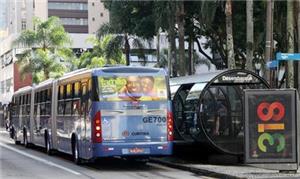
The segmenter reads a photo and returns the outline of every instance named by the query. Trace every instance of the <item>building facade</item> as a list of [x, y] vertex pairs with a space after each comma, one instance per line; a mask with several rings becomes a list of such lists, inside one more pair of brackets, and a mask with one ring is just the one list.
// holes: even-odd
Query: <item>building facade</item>
[[32, 84], [32, 78], [30, 74], [22, 78], [16, 64], [17, 59], [16, 56], [24, 51], [25, 49], [13, 47], [12, 43], [18, 36], [22, 30], [33, 29], [33, 20], [35, 16], [43, 20], [47, 20], [48, 17], [53, 16], [58, 16], [66, 30], [69, 34], [73, 42], [71, 48], [78, 51], [82, 49], [92, 48], [91, 44], [86, 43], [86, 39], [90, 36], [96, 33], [102, 24], [109, 21], [109, 14], [101, 1], [97, 0], [0, 0], [1, 6], [0, 25], [0, 102], [5, 104], [9, 102], [13, 93], [20, 88]]

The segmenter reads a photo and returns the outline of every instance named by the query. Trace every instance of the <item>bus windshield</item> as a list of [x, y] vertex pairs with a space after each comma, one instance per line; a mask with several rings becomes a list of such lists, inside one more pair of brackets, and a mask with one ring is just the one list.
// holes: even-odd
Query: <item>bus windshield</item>
[[167, 86], [165, 76], [146, 76], [131, 75], [127, 76], [118, 76], [98, 77], [99, 97], [101, 101], [148, 101], [167, 100]]

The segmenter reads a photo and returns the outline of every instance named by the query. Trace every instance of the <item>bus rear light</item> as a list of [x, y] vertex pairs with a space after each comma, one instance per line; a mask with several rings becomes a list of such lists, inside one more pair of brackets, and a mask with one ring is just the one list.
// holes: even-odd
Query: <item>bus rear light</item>
[[168, 110], [167, 117], [167, 140], [169, 141], [173, 141], [174, 136], [173, 133], [173, 128], [174, 130], [173, 125], [173, 113], [169, 111]]
[[95, 116], [93, 120], [94, 120], [93, 125], [93, 142], [97, 143], [101, 143], [102, 141], [102, 137], [101, 132], [102, 134], [101, 127], [101, 113], [102, 112], [98, 111]]

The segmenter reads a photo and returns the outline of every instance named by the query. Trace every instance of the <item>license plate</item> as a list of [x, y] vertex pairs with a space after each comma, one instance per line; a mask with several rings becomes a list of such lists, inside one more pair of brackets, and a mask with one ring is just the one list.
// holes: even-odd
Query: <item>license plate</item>
[[150, 153], [150, 149], [148, 148], [140, 148], [136, 147], [134, 148], [128, 148], [122, 149], [122, 154], [148, 154]]

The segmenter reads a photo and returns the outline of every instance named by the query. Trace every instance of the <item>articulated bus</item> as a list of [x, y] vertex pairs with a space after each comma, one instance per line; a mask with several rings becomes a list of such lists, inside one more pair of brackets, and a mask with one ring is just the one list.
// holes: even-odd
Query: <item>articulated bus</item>
[[96, 69], [86, 70], [80, 70], [67, 74], [60, 78], [54, 80], [50, 79], [38, 85], [31, 87], [26, 87], [19, 90], [12, 97], [11, 136], [16, 143], [23, 143], [26, 147], [32, 144], [39, 146], [44, 147], [49, 155], [55, 150], [66, 153], [73, 155], [74, 162], [79, 163], [85, 160], [92, 160], [99, 157], [110, 157], [117, 156], [127, 158], [146, 158], [150, 156], [172, 155], [173, 128], [173, 116], [171, 108], [170, 94], [168, 84], [168, 77], [166, 72], [162, 69], [137, 67], [108, 67]]

